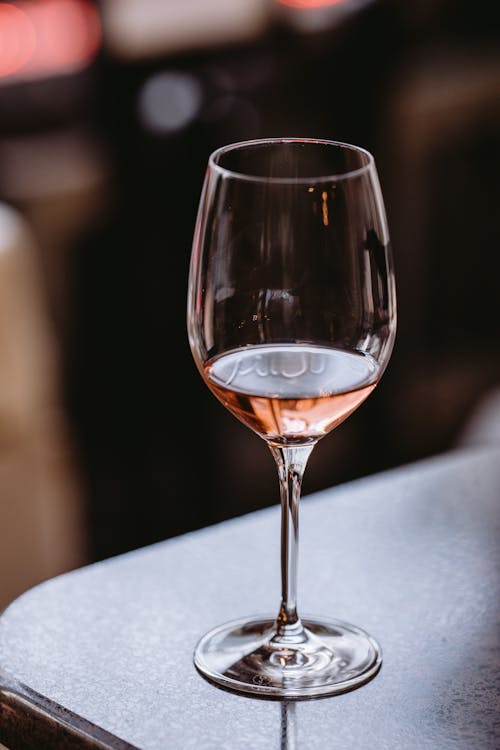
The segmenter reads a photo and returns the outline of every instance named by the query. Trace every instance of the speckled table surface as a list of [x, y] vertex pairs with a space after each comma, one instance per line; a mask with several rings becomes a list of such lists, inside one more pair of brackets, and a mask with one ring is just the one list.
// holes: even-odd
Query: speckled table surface
[[500, 745], [499, 660], [500, 518], [500, 448], [452, 452], [304, 497], [302, 505], [299, 577], [299, 610], [348, 620], [367, 629], [381, 642], [385, 656], [382, 669], [371, 682], [349, 693], [330, 698], [290, 703], [238, 696], [207, 683], [196, 671], [191, 660], [195, 642], [209, 627], [245, 614], [276, 613], [279, 596], [279, 510], [277, 506], [83, 568], [49, 581], [23, 594], [0, 617], [0, 740], [13, 750], [71, 748], [219, 750], [334, 750], [496, 750]]

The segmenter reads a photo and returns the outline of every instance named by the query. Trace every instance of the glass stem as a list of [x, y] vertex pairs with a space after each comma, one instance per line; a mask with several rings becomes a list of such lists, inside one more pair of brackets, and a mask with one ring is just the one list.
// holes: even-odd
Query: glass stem
[[283, 446], [269, 445], [278, 468], [280, 487], [281, 509], [281, 571], [282, 591], [281, 604], [276, 624], [277, 630], [276, 637], [281, 640], [288, 637], [297, 638], [304, 631], [297, 612], [297, 579], [298, 557], [298, 532], [299, 528], [298, 519], [302, 482], [305, 468], [314, 444], [299, 446]]

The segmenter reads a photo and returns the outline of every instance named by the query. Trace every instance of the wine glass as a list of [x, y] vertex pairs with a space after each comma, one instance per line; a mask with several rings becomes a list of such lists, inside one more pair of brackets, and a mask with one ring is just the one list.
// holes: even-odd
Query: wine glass
[[204, 382], [225, 408], [267, 443], [277, 464], [281, 500], [281, 602], [277, 615], [244, 617], [215, 627], [198, 641], [194, 654], [195, 667], [210, 681], [236, 692], [274, 698], [304, 699], [345, 692], [368, 682], [381, 667], [382, 653], [378, 642], [358, 626], [327, 617], [299, 618], [296, 603], [299, 499], [305, 465], [315, 445], [353, 412], [373, 392], [390, 358], [396, 330], [395, 285], [385, 210], [374, 159], [366, 149], [345, 143], [308, 138], [269, 138], [230, 144], [217, 149], [209, 157], [195, 226], [188, 284], [187, 327], [192, 354]]

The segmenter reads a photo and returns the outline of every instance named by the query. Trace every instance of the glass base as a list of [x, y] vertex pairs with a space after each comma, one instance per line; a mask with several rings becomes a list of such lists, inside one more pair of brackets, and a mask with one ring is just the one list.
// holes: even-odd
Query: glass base
[[275, 618], [253, 618], [233, 621], [217, 627], [201, 638], [194, 652], [194, 665], [210, 681], [233, 691], [271, 698], [304, 699], [338, 694], [352, 690], [366, 683], [376, 675], [382, 664], [382, 651], [377, 641], [358, 627], [341, 621], [307, 618], [293, 626], [287, 626], [287, 634], [278, 636]]

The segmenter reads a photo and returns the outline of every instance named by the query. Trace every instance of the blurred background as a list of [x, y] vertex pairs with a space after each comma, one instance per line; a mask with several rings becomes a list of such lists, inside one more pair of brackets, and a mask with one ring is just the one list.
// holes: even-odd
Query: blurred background
[[490, 419], [500, 379], [498, 322], [500, 254], [500, 30], [495, 2], [455, 0], [75, 0], [22, 0], [0, 3], [0, 608], [30, 586], [58, 573], [279, 502], [277, 473], [267, 445], [228, 414], [203, 385], [188, 348], [185, 320], [187, 274], [195, 216], [208, 154], [216, 147], [233, 141], [270, 136], [305, 136], [347, 141], [370, 149], [375, 156], [384, 193], [396, 264], [399, 323], [394, 354], [381, 383], [365, 404], [313, 451], [304, 482], [304, 494], [456, 447], [466, 440], [479, 412]]

